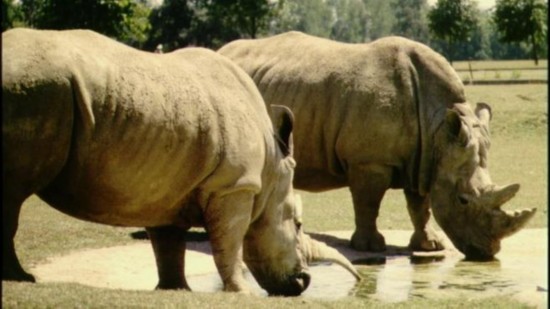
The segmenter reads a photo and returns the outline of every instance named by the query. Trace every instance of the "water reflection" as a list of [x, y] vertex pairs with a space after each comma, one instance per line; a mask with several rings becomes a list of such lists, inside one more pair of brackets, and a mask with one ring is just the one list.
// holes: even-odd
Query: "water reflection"
[[423, 298], [440, 299], [454, 297], [484, 297], [508, 294], [516, 294], [528, 291], [543, 293], [544, 287], [537, 286], [536, 282], [542, 282], [544, 276], [536, 269], [537, 262], [532, 259], [509, 261], [505, 263], [497, 259], [489, 262], [474, 262], [466, 261], [459, 257], [440, 257], [387, 258], [387, 263], [380, 265], [361, 265], [357, 267], [364, 279], [350, 292], [357, 297], [372, 298], [386, 302], [399, 302], [417, 298]]

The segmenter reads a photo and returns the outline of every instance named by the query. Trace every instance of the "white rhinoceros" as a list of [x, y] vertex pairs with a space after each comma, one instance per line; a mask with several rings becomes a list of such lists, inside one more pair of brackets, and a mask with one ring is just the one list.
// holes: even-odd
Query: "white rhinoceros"
[[266, 39], [233, 41], [218, 51], [238, 63], [255, 81], [266, 103], [287, 105], [296, 117], [294, 136], [297, 166], [294, 184], [296, 188], [319, 192], [349, 185], [353, 197], [356, 229], [350, 242], [358, 250], [385, 250], [385, 242], [376, 225], [380, 203], [386, 190], [393, 188], [404, 188], [409, 213], [415, 230], [408, 247], [417, 250], [437, 250], [442, 244], [428, 223], [431, 208], [437, 221], [457, 248], [471, 258], [490, 258], [499, 251], [501, 239], [520, 229], [534, 213], [534, 209], [514, 213], [502, 211], [499, 207], [518, 191], [519, 185], [496, 187], [491, 181], [487, 168], [487, 153], [489, 146], [489, 121], [492, 113], [488, 105], [479, 103], [474, 113], [466, 100], [462, 82], [446, 60], [427, 46], [399, 37], [384, 38], [368, 44], [344, 44], [295, 32], [289, 32]]
[[136, 50], [90, 31], [43, 31], [16, 29], [2, 33], [2, 72], [3, 280], [35, 281], [33, 277], [22, 269], [15, 252], [13, 239], [17, 229], [20, 208], [24, 200], [34, 193], [56, 209], [80, 219], [112, 225], [146, 227], [151, 239], [156, 259], [159, 278], [158, 289], [190, 289], [184, 277], [185, 232], [190, 226], [201, 225], [208, 231], [217, 267], [226, 291], [247, 291], [242, 271], [243, 260], [261, 286], [271, 294], [298, 295], [308, 287], [307, 262], [326, 259], [338, 262], [357, 276], [353, 266], [335, 250], [312, 240], [301, 231], [299, 213], [291, 186], [295, 162], [289, 152], [293, 115], [283, 106], [271, 114], [280, 125], [275, 132], [264, 103], [252, 80], [236, 65], [211, 50], [192, 48], [161, 55]]

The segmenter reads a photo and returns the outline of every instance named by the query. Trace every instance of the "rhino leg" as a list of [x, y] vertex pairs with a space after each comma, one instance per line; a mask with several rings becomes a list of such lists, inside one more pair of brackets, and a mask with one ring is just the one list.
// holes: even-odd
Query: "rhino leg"
[[415, 193], [405, 190], [405, 195], [407, 202], [407, 208], [414, 227], [414, 232], [409, 243], [409, 249], [415, 251], [428, 251], [441, 250], [444, 248], [441, 240], [429, 223], [429, 219], [431, 215], [429, 201], [428, 197], [423, 197]]
[[174, 226], [165, 226], [161, 227], [152, 227], [146, 228], [154, 251], [159, 279], [156, 289], [181, 289], [190, 290], [185, 278], [184, 270], [185, 262], [185, 250], [186, 244], [185, 237], [187, 229]]
[[361, 251], [367, 251], [380, 252], [386, 250], [385, 240], [382, 234], [378, 231], [376, 223], [379, 211], [381, 201], [386, 190], [390, 187], [391, 181], [391, 168], [382, 166], [372, 165], [361, 165], [359, 166], [350, 166], [348, 173], [348, 179], [353, 199], [356, 229], [351, 240], [351, 246], [355, 249]]
[[253, 206], [254, 194], [248, 191], [239, 191], [211, 198], [205, 211], [204, 215], [207, 229], [210, 239], [214, 261], [224, 285], [224, 291], [241, 292], [248, 294], [249, 290], [244, 278], [243, 273], [242, 247], [244, 238], [250, 223]]
[[3, 192], [3, 213], [3, 226], [2, 243], [3, 247], [2, 256], [2, 265], [3, 263], [2, 272], [2, 280], [24, 281], [35, 282], [35, 278], [30, 274], [24, 271], [19, 261], [15, 251], [14, 243], [14, 239], [18, 226], [19, 214], [24, 198], [16, 198], [8, 192]]

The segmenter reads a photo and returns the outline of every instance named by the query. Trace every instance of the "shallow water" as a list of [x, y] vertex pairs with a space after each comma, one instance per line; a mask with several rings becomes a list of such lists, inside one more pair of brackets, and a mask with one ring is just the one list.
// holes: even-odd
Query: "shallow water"
[[[385, 302], [400, 302], [415, 299], [444, 299], [464, 297], [468, 299], [504, 295], [511, 295], [534, 305], [542, 306], [547, 303], [547, 279], [546, 270], [540, 267], [540, 259], [527, 257], [520, 260], [507, 257], [488, 262], [476, 262], [464, 261], [461, 256], [438, 258], [420, 262], [407, 256], [388, 257], [384, 264], [372, 265], [355, 265], [363, 278], [358, 284], [353, 277], [338, 265], [320, 265], [311, 267], [312, 283], [302, 296], [308, 298], [336, 299], [348, 296], [373, 299]], [[194, 290], [207, 292], [221, 290], [222, 285], [217, 273], [189, 277], [189, 284]], [[265, 291], [261, 290], [250, 274], [247, 274], [247, 278], [255, 293], [266, 295]]]
[[[465, 298], [469, 299], [503, 295], [511, 295], [521, 301], [542, 308], [547, 308], [548, 266], [547, 229], [524, 230], [502, 242], [502, 250], [492, 262], [476, 262], [464, 261], [463, 256], [454, 249], [437, 253], [431, 256], [413, 256], [403, 247], [393, 246], [384, 254], [377, 254], [358, 252], [349, 248], [349, 239], [351, 232], [333, 232], [315, 237], [336, 248], [355, 264], [363, 279], [357, 283], [354, 277], [338, 265], [322, 264], [309, 267], [312, 278], [309, 288], [301, 295], [307, 298], [336, 299], [348, 296], [373, 299], [385, 302], [398, 302], [422, 298], [434, 299]], [[55, 258], [32, 269], [41, 282], [54, 281], [76, 282], [97, 287], [138, 290], [152, 290], [156, 284], [157, 277], [153, 254], [149, 243], [141, 243], [136, 245], [87, 250]], [[214, 265], [209, 242], [189, 242], [186, 257], [186, 272], [189, 285], [195, 291], [210, 292], [222, 290], [221, 280]], [[410, 231], [385, 231], [387, 242], [393, 244], [407, 244]], [[248, 272], [246, 278], [255, 294], [266, 295]]]
[[435, 299], [460, 297], [475, 298], [503, 295], [518, 295], [527, 292], [546, 294], [546, 271], [536, 267], [537, 260], [527, 258], [520, 260], [512, 260], [506, 257], [489, 262], [473, 262], [465, 261], [458, 257], [454, 257], [424, 264], [416, 264], [405, 258], [389, 258], [385, 265], [369, 266], [361, 266], [357, 268], [365, 279], [353, 288], [352, 294], [357, 297], [374, 298], [386, 302], [398, 302], [418, 298], [426, 298]]

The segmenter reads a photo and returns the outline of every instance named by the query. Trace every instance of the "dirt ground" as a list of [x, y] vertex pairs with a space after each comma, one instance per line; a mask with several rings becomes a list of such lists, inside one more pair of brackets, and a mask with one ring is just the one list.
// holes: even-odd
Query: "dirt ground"
[[[502, 242], [502, 250], [497, 256], [498, 261], [486, 265], [463, 261], [463, 256], [446, 240], [448, 249], [427, 255], [408, 252], [405, 248], [412, 232], [391, 230], [383, 231], [389, 249], [383, 254], [358, 252], [348, 247], [348, 241], [352, 231], [337, 231], [310, 235], [316, 239], [321, 240], [334, 247], [356, 264], [361, 274], [368, 277], [362, 280], [375, 281], [375, 289], [371, 284], [366, 292], [369, 296], [388, 302], [404, 301], [415, 295], [421, 294], [425, 297], [447, 297], [444, 295], [460, 295], [473, 289], [476, 293], [467, 297], [479, 297], [503, 294], [513, 294], [518, 300], [546, 309], [548, 284], [547, 268], [548, 254], [548, 229], [529, 229], [520, 231]], [[53, 257], [44, 263], [35, 266], [31, 271], [40, 282], [73, 282], [96, 287], [115, 289], [144, 290], [153, 290], [158, 279], [152, 249], [149, 242], [135, 240], [137, 244], [74, 252], [64, 256]], [[190, 286], [195, 291], [211, 292], [221, 290], [221, 283], [211, 255], [211, 249], [208, 241], [192, 241], [187, 244], [185, 272]], [[303, 297], [328, 298], [339, 298], [353, 293], [360, 294], [361, 287], [347, 271], [336, 265], [323, 264], [311, 267], [312, 282]], [[265, 294], [255, 282], [251, 275], [247, 274], [248, 281], [255, 292]]]

